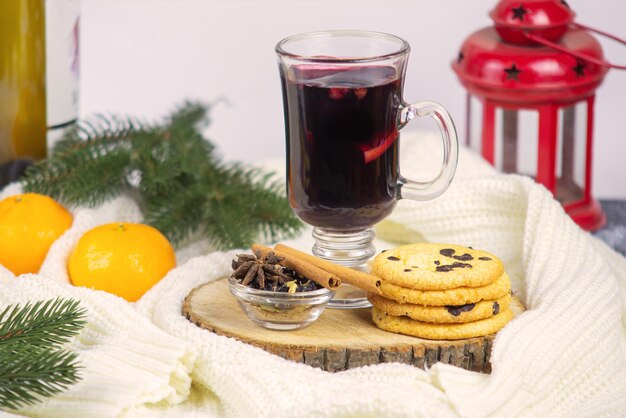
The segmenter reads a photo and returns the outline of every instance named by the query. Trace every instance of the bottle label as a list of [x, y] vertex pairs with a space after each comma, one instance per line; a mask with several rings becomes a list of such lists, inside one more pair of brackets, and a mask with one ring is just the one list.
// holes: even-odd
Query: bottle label
[[76, 122], [79, 112], [79, 59], [80, 55], [79, 42], [80, 0], [45, 0], [46, 14], [46, 115], [48, 132], [47, 139], [47, 146], [49, 151], [67, 128]]

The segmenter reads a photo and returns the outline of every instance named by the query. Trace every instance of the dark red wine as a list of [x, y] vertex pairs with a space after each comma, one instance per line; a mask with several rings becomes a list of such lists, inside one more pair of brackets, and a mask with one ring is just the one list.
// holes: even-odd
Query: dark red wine
[[342, 68], [303, 66], [290, 68], [293, 73], [286, 77], [282, 74], [287, 146], [288, 197], [293, 210], [304, 222], [317, 227], [342, 231], [362, 229], [380, 221], [388, 215], [395, 205], [398, 174], [398, 143], [397, 120], [401, 94], [402, 82], [394, 67], [380, 66]]

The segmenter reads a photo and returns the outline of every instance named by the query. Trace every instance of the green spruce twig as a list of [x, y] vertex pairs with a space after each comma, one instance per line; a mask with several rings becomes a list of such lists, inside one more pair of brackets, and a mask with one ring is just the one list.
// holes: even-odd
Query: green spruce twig
[[146, 221], [157, 228], [177, 245], [199, 231], [211, 239], [219, 249], [227, 249], [247, 246], [260, 237], [273, 240], [295, 235], [302, 226], [287, 204], [281, 184], [272, 176], [236, 163], [227, 165], [217, 157], [213, 144], [202, 135], [202, 128], [208, 124], [208, 107], [200, 103], [186, 102], [159, 124], [148, 124], [129, 118], [100, 115], [81, 122], [66, 134], [55, 147], [51, 156], [28, 170], [24, 182], [25, 190], [46, 194], [67, 204], [93, 206], [132, 188], [139, 191]]
[[36, 403], [40, 397], [49, 397], [61, 392], [79, 380], [78, 369], [76, 362], [76, 354], [71, 352], [40, 347], [22, 346], [16, 345], [9, 351], [4, 347], [0, 349], [0, 355], [3, 359], [0, 363], [0, 408], [7, 409], [16, 409], [25, 405], [31, 405]]
[[0, 348], [4, 345], [9, 343], [13, 344], [23, 342], [33, 346], [56, 347], [69, 341], [85, 324], [84, 316], [86, 311], [79, 308], [79, 302], [75, 300], [65, 300], [57, 298], [53, 300], [38, 301], [33, 304], [29, 303], [23, 306], [17, 305], [6, 307], [0, 314]]
[[79, 380], [79, 368], [76, 361], [76, 354], [61, 348], [62, 344], [67, 343], [71, 337], [76, 335], [85, 324], [85, 310], [80, 308], [76, 300], [53, 299], [32, 304], [8, 306], [0, 314], [0, 409], [16, 409], [22, 406], [34, 404], [42, 397], [47, 397], [57, 394]]

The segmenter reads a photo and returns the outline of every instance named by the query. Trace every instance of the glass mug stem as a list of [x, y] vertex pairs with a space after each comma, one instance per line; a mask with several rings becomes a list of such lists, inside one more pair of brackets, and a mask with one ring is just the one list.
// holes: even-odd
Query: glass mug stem
[[368, 228], [360, 231], [352, 232], [337, 232], [326, 230], [319, 228], [314, 228], [312, 235], [315, 241], [312, 251], [315, 256], [349, 267], [356, 268], [362, 268], [365, 264], [375, 253], [375, 248], [372, 243], [375, 236], [374, 228]]
[[[315, 227], [312, 233], [315, 243], [312, 249], [313, 255], [338, 264], [361, 270], [366, 270], [366, 262], [377, 252], [373, 243], [375, 235], [373, 228], [367, 228], [363, 230], [351, 232], [339, 232]], [[365, 308], [370, 306], [363, 290], [343, 283], [337, 291], [335, 296], [329, 303], [329, 307], [343, 309]]]

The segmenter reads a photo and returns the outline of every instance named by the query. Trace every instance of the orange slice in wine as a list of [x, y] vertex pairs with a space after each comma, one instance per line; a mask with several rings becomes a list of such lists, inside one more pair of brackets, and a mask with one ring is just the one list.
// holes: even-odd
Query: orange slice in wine
[[394, 130], [381, 139], [376, 145], [365, 145], [361, 146], [361, 150], [363, 151], [365, 163], [367, 164], [377, 159], [395, 142], [398, 137], [398, 131], [394, 129]]

